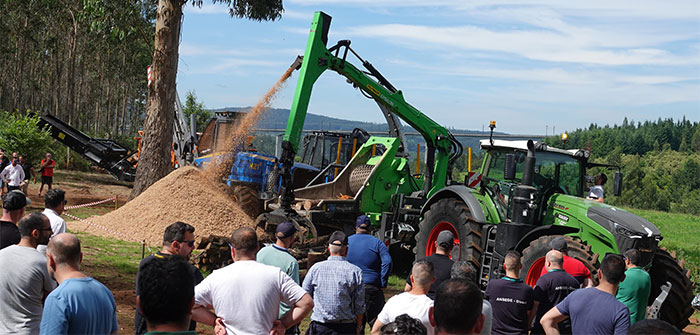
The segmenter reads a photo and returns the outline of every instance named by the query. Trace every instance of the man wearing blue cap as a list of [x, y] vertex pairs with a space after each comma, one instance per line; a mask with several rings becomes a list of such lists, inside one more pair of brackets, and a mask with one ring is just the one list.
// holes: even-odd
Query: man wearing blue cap
[[[293, 279], [295, 283], [300, 284], [299, 275], [299, 268], [297, 260], [288, 250], [295, 241], [297, 230], [293, 223], [286, 221], [277, 226], [276, 233], [276, 242], [261, 249], [257, 254], [256, 258], [257, 262], [268, 265], [274, 266], [279, 268]], [[279, 319], [291, 308], [286, 304], [282, 302], [279, 308]], [[285, 334], [299, 334], [298, 325], [288, 328]]]
[[385, 301], [383, 290], [387, 285], [388, 278], [392, 267], [392, 261], [387, 247], [381, 240], [369, 234], [371, 225], [369, 217], [362, 215], [356, 219], [356, 234], [352, 235], [348, 237], [348, 247], [347, 261], [359, 267], [362, 271], [365, 295], [365, 303], [366, 311], [363, 319], [362, 330], [364, 332], [364, 324], [368, 323], [371, 328], [378, 315], [384, 307]]

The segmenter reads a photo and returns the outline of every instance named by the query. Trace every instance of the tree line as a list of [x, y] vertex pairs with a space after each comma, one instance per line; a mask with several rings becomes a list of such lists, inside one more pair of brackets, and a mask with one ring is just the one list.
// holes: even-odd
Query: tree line
[[[621, 125], [601, 126], [592, 123], [588, 128], [576, 130], [568, 134], [569, 138], [565, 144], [565, 148], [585, 148], [592, 152], [591, 161], [620, 166], [623, 177], [623, 191], [620, 197], [606, 196], [606, 202], [615, 205], [675, 212], [679, 212], [700, 215], [700, 123], [690, 121], [684, 118], [678, 121], [669, 118], [636, 123], [625, 118]], [[557, 137], [548, 137], [545, 143], [559, 147], [563, 146], [561, 139]], [[605, 185], [606, 194], [612, 195], [612, 181]], [[598, 171], [589, 171], [592, 175]]]
[[141, 126], [144, 117], [146, 96], [146, 70], [152, 59], [157, 0], [135, 0], [125, 1], [87, 0], [38, 1], [10, 0], [0, 2], [0, 60], [0, 110], [17, 113], [35, 112], [42, 114], [49, 113], [79, 129], [91, 134], [111, 138], [132, 137]]

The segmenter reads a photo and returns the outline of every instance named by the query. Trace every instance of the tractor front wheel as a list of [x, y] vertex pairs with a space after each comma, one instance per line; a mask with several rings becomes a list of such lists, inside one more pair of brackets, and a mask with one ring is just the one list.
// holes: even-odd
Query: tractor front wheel
[[681, 330], [689, 324], [689, 317], [694, 313], [690, 303], [693, 298], [693, 291], [692, 284], [689, 278], [689, 271], [683, 267], [683, 261], [678, 261], [676, 257], [675, 253], [670, 253], [664, 248], [658, 248], [655, 253], [649, 273], [651, 280], [651, 290], [648, 304], [652, 304], [661, 291], [661, 286], [670, 281], [672, 285], [668, 295], [661, 306], [658, 317], [672, 324]]
[[452, 198], [446, 198], [438, 201], [431, 205], [429, 210], [425, 212], [424, 218], [420, 224], [420, 229], [416, 236], [416, 260], [422, 259], [435, 253], [437, 237], [442, 230], [449, 230], [454, 236], [454, 247], [450, 256], [454, 261], [461, 260], [465, 260], [471, 262], [479, 270], [481, 266], [481, 227], [473, 219], [470, 211], [467, 205], [460, 200]]
[[248, 185], [241, 184], [237, 184], [232, 186], [230, 190], [230, 194], [235, 203], [250, 217], [253, 219], [257, 218], [262, 212], [262, 205], [260, 200], [258, 197], [258, 192], [252, 187]]

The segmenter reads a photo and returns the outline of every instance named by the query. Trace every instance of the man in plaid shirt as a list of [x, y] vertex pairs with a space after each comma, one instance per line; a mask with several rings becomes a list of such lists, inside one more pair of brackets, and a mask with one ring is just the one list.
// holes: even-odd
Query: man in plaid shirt
[[321, 334], [359, 334], [362, 323], [362, 316], [365, 311], [364, 292], [361, 269], [346, 260], [347, 250], [347, 237], [342, 231], [334, 231], [329, 238], [329, 258], [325, 261], [314, 264], [308, 272], [303, 282], [303, 287], [311, 296], [314, 300], [314, 306], [310, 324], [307, 333], [312, 335]]

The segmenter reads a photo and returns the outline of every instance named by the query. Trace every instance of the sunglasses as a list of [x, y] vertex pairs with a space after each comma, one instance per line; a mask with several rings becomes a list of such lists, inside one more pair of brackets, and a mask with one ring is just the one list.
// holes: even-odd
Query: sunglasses
[[195, 241], [196, 240], [192, 240], [188, 241], [177, 241], [181, 243], [186, 243], [190, 248], [194, 247]]

